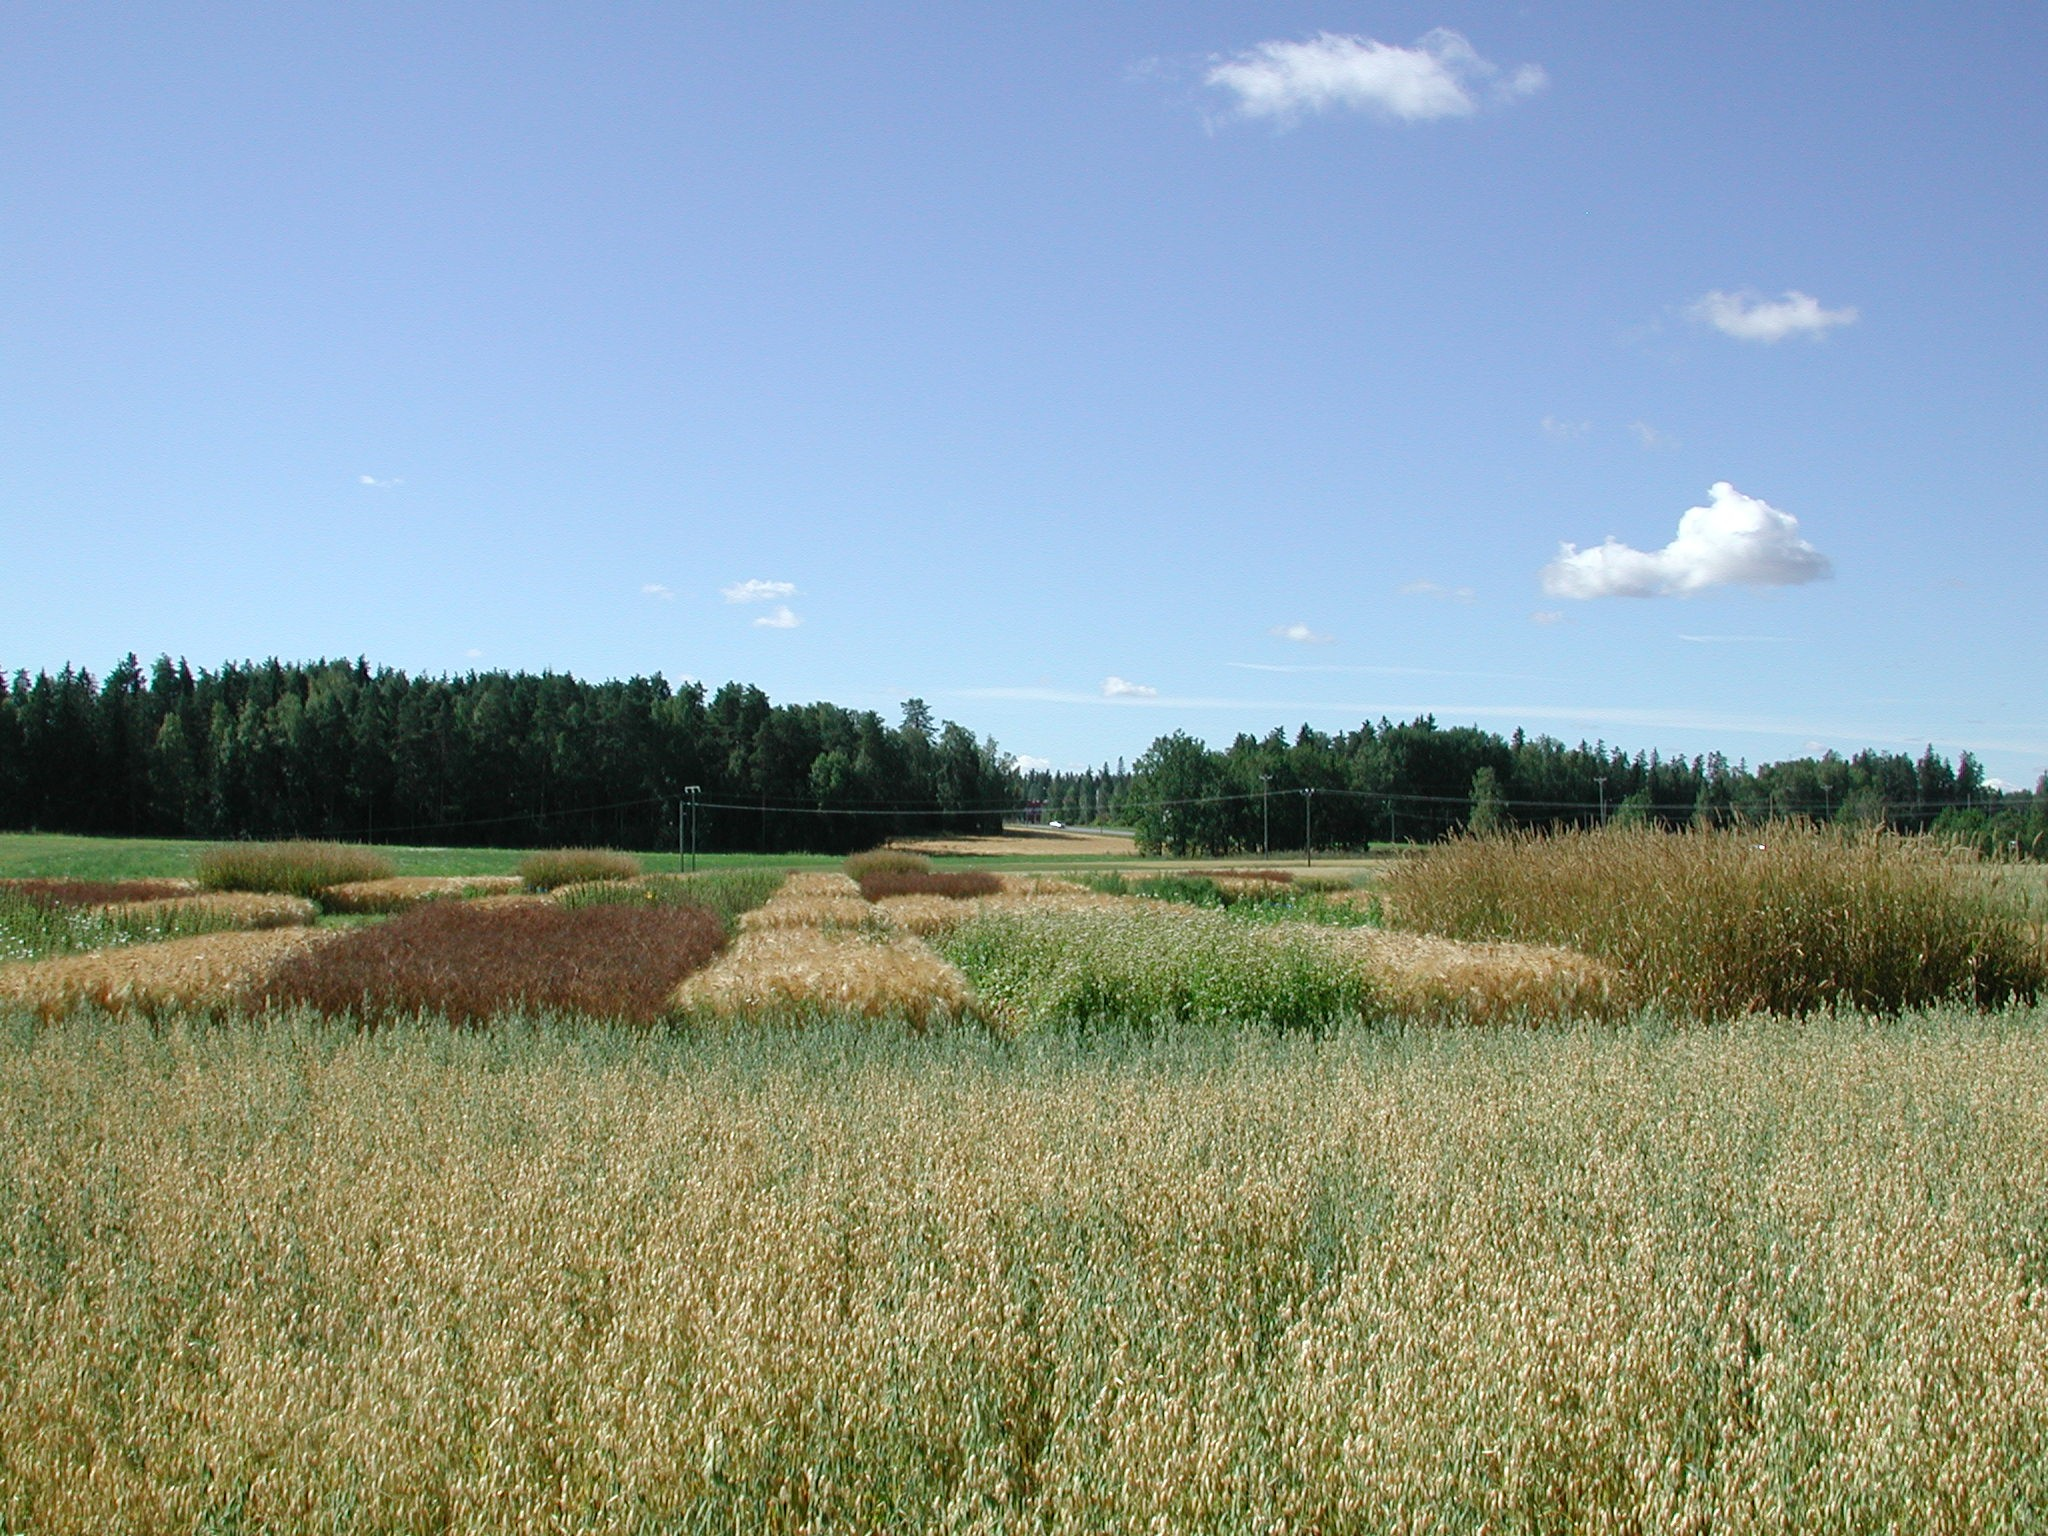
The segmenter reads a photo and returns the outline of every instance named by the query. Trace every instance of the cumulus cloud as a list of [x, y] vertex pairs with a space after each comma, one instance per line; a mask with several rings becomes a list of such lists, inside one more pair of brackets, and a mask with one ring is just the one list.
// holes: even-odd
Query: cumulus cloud
[[642, 594], [664, 601], [672, 601], [675, 596], [673, 590], [663, 583], [645, 583], [641, 589]]
[[1049, 771], [1053, 762], [1048, 758], [1019, 753], [1012, 759], [1016, 768], [1019, 772], [1031, 773]]
[[1151, 698], [1159, 696], [1157, 688], [1123, 679], [1114, 675], [1105, 678], [1101, 686], [1102, 695], [1107, 698]]
[[1481, 57], [1459, 32], [1437, 27], [1409, 48], [1386, 44], [1370, 38], [1325, 32], [1305, 41], [1270, 40], [1211, 64], [1204, 83], [1234, 97], [1234, 115], [1291, 124], [1306, 115], [1348, 110], [1397, 121], [1421, 121], [1472, 115], [1486, 106], [1512, 102], [1541, 90], [1548, 81], [1541, 67], [1527, 64], [1509, 73]]
[[1471, 603], [1475, 597], [1474, 589], [1468, 586], [1450, 587], [1430, 580], [1417, 580], [1404, 584], [1399, 590], [1402, 595], [1417, 596], [1458, 603]]
[[1335, 638], [1328, 634], [1315, 631], [1307, 623], [1297, 622], [1287, 625], [1274, 627], [1270, 632], [1273, 636], [1297, 643], [1308, 644], [1328, 644]]
[[799, 626], [802, 620], [786, 605], [779, 605], [770, 613], [757, 617], [752, 621], [754, 626], [775, 629], [792, 629]]
[[721, 588], [721, 593], [727, 602], [737, 604], [783, 600], [797, 594], [798, 588], [791, 582], [751, 579]]
[[1822, 337], [1829, 329], [1854, 323], [1859, 317], [1855, 307], [1825, 310], [1815, 298], [1797, 290], [1789, 290], [1778, 300], [1769, 300], [1751, 291], [1725, 292], [1716, 290], [1704, 295], [1689, 307], [1689, 316], [1736, 339], [1772, 344], [1792, 336]]
[[1558, 558], [1541, 571], [1543, 589], [1551, 596], [1583, 600], [1611, 596], [1686, 596], [1713, 587], [1735, 585], [1756, 587], [1797, 585], [1826, 577], [1830, 569], [1827, 558], [1799, 535], [1797, 519], [1759, 499], [1743, 495], [1726, 481], [1711, 486], [1709, 505], [1689, 509], [1680, 518], [1676, 538], [1659, 551], [1641, 551], [1612, 539], [1585, 551], [1570, 543], [1561, 544]]

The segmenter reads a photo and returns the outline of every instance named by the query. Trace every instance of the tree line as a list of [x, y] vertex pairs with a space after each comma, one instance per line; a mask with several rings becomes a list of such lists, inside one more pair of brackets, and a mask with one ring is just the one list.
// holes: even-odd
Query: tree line
[[1313, 846], [1359, 850], [1374, 843], [1430, 841], [1460, 830], [1489, 831], [1618, 821], [1678, 826], [1756, 823], [1790, 815], [1943, 835], [1995, 852], [2048, 857], [2048, 774], [2031, 793], [1990, 788], [1975, 756], [1964, 751], [1953, 764], [1929, 747], [1920, 757], [1866, 750], [1848, 758], [1832, 753], [1751, 767], [1714, 753], [1687, 759], [1515, 733], [1509, 738], [1473, 727], [1442, 728], [1427, 715], [1407, 723], [1362, 724], [1357, 731], [1328, 734], [1303, 727], [1291, 741], [1277, 729], [1262, 739], [1244, 733], [1220, 751], [1181, 731], [1161, 738], [1136, 762], [1117, 806], [1144, 851], [1225, 856]]
[[0, 829], [217, 838], [309, 837], [457, 845], [540, 846], [585, 842], [643, 849], [676, 847], [694, 802], [696, 845], [706, 851], [846, 851], [902, 835], [992, 832], [1025, 808], [1040, 820], [1129, 826], [1144, 851], [1224, 855], [1435, 840], [1454, 831], [1638, 821], [1668, 826], [1754, 822], [1790, 815], [1947, 835], [1989, 850], [2048, 857], [2048, 778], [2031, 793], [1991, 788], [1974, 756], [1864, 752], [1749, 766], [1715, 754], [1682, 759], [1418, 720], [1362, 724], [1356, 731], [1245, 734], [1218, 750], [1181, 731], [1157, 739], [1135, 765], [1023, 773], [996, 745], [910, 699], [897, 723], [827, 703], [774, 705], [757, 686], [670, 684], [659, 675], [590, 684], [565, 674], [492, 671], [431, 678], [352, 661], [229, 663], [212, 672], [161, 656], [148, 670], [131, 653], [100, 681], [83, 668], [0, 677]]
[[996, 746], [910, 699], [897, 723], [830, 704], [774, 705], [759, 688], [730, 682], [710, 695], [694, 681], [673, 687], [660, 676], [590, 683], [565, 674], [492, 671], [431, 678], [352, 661], [230, 663], [209, 671], [163, 657], [146, 670], [131, 653], [99, 681], [83, 668], [0, 677], [0, 829], [228, 839], [302, 837], [457, 845], [544, 846], [586, 842], [641, 849], [678, 846], [685, 804], [695, 801], [696, 846], [707, 851], [845, 851], [904, 834], [995, 832], [1019, 794], [1016, 776]]

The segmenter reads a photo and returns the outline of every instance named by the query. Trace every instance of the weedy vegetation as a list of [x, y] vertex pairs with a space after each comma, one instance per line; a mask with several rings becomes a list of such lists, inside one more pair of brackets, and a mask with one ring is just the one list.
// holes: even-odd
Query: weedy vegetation
[[736, 930], [741, 918], [770, 900], [783, 885], [788, 871], [768, 869], [732, 869], [680, 875], [647, 875], [631, 881], [617, 880], [596, 881], [559, 888], [553, 894], [556, 903], [572, 908], [596, 905], [692, 905], [716, 912], [729, 933]]
[[1236, 923], [1220, 912], [1163, 903], [1097, 897], [1104, 907], [1019, 904], [1009, 911], [987, 910], [934, 939], [941, 953], [961, 969], [983, 1004], [1012, 1032], [1064, 1025], [1082, 1027], [1189, 1024], [1319, 1029], [1383, 1011], [1371, 982], [1359, 967], [1345, 962], [1305, 928], [1270, 928]]
[[[251, 899], [177, 897], [168, 900], [85, 907], [31, 899], [10, 888], [0, 888], [0, 962], [36, 960], [105, 948], [156, 943], [177, 937], [302, 921], [305, 908], [292, 898], [258, 896]], [[261, 906], [263, 915], [276, 921], [258, 920], [250, 901]], [[287, 913], [278, 904], [294, 903]]]
[[1135, 878], [1117, 871], [1085, 876], [1086, 887], [1105, 894], [1124, 895], [1226, 910], [1238, 917], [1258, 921], [1299, 921], [1350, 927], [1373, 925], [1379, 916], [1376, 898], [1341, 879], [1295, 878], [1290, 872], [1226, 870], [1202, 873], [1175, 873]]
[[248, 989], [251, 1007], [302, 1007], [368, 1022], [415, 1014], [434, 1014], [456, 1023], [479, 1023], [516, 1007], [554, 1010], [643, 1023], [657, 1018], [675, 985], [718, 953], [727, 936], [717, 915], [700, 907], [598, 905], [572, 910], [538, 899], [514, 897], [428, 904], [293, 956]]
[[1890, 1011], [1952, 999], [1988, 1006], [2034, 997], [2048, 978], [2048, 954], [2023, 920], [1969, 872], [1968, 855], [1935, 841], [1882, 834], [1844, 835], [1793, 822], [1756, 828], [1672, 834], [1644, 827], [1468, 838], [1430, 847], [1396, 865], [1381, 882], [1391, 919], [1400, 928], [1461, 938], [1561, 945], [1608, 959], [1625, 970], [1641, 997], [1693, 1018], [1730, 1017], [1753, 1011], [1799, 1015], [1835, 1006]]
[[194, 866], [199, 885], [208, 890], [271, 892], [316, 899], [330, 886], [389, 878], [396, 872], [390, 860], [379, 852], [347, 844], [307, 841], [227, 844], [205, 849], [195, 857]]
[[596, 848], [569, 848], [535, 852], [521, 859], [517, 872], [528, 889], [544, 892], [583, 882], [634, 879], [642, 872], [637, 856], [619, 850]]

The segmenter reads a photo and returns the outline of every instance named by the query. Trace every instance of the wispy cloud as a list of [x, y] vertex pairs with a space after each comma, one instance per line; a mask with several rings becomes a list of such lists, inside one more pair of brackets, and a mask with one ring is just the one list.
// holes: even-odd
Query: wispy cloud
[[674, 591], [663, 583], [645, 583], [641, 588], [642, 594], [664, 601], [673, 601], [675, 596]]
[[1770, 344], [1798, 335], [1818, 339], [1834, 328], [1855, 323], [1860, 316], [1854, 307], [1825, 310], [1816, 298], [1796, 290], [1787, 291], [1779, 300], [1768, 300], [1752, 291], [1726, 292], [1714, 290], [1695, 301], [1686, 311], [1694, 319], [1736, 339]]
[[1563, 612], [1554, 610], [1535, 610], [1529, 616], [1530, 622], [1539, 626], [1550, 627], [1568, 622], [1567, 617]]
[[1680, 446], [1677, 438], [1645, 422], [1638, 420], [1630, 423], [1628, 429], [1635, 437], [1642, 448], [1649, 451], [1671, 450]]
[[[1653, 707], [1590, 706], [1549, 702], [1462, 702], [1431, 698], [1348, 700], [1160, 696], [1156, 694], [1124, 702], [1162, 710], [1208, 711], [1355, 722], [1383, 715], [1398, 719], [1431, 714], [1442, 720], [1497, 722], [1503, 728], [1545, 722], [1582, 727], [1620, 726], [1779, 737], [1800, 743], [1820, 733], [1831, 739], [1882, 745], [1949, 747], [2048, 754], [2048, 734], [1986, 738], [1966, 736], [1922, 720], [1879, 724], [1874, 721], [1762, 715], [1681, 705]], [[1099, 694], [1039, 687], [985, 687], [950, 690], [948, 697], [1110, 708], [1114, 701]]]
[[1474, 601], [1476, 595], [1473, 588], [1466, 586], [1450, 587], [1430, 580], [1416, 580], [1403, 585], [1398, 589], [1402, 595], [1423, 597], [1441, 601], [1467, 603]]
[[1105, 678], [1101, 686], [1101, 697], [1108, 699], [1156, 699], [1160, 693], [1157, 688], [1123, 679], [1114, 675]]
[[1555, 680], [1532, 674], [1486, 670], [1452, 669], [1394, 665], [1228, 662], [1225, 666], [1238, 670], [1284, 675], [1339, 674], [1374, 676], [1465, 678], [1548, 682]]
[[778, 605], [772, 612], [755, 618], [752, 622], [754, 626], [782, 630], [792, 629], [800, 625], [801, 619], [786, 605]]
[[791, 582], [751, 579], [721, 588], [721, 594], [728, 603], [740, 604], [783, 600], [798, 594], [798, 588]]
[[484, 653], [481, 649], [475, 648], [470, 648], [465, 651], [466, 658], [473, 660], [482, 658]]
[[1554, 440], [1567, 441], [1583, 437], [1593, 430], [1593, 423], [1589, 420], [1563, 419], [1547, 414], [1539, 424], [1545, 436]]
[[379, 490], [390, 490], [405, 483], [402, 477], [379, 478], [368, 474], [360, 474], [357, 482], [363, 486]]
[[1680, 518], [1676, 538], [1659, 551], [1640, 551], [1611, 538], [1585, 551], [1570, 543], [1561, 544], [1559, 556], [1540, 573], [1544, 590], [1551, 596], [1582, 600], [1613, 596], [1685, 596], [1714, 587], [1736, 585], [1756, 587], [1798, 585], [1826, 577], [1830, 570], [1828, 559], [1799, 535], [1797, 519], [1759, 499], [1743, 495], [1726, 481], [1711, 486], [1709, 506], [1689, 508]]
[[1331, 634], [1317, 632], [1305, 623], [1297, 622], [1272, 628], [1269, 632], [1274, 636], [1291, 642], [1305, 644], [1330, 644], [1334, 638]]
[[1508, 73], [1481, 57], [1461, 33], [1438, 27], [1407, 48], [1365, 37], [1325, 32], [1305, 41], [1269, 40], [1235, 55], [1215, 60], [1205, 75], [1205, 84], [1232, 97], [1233, 116], [1291, 124], [1306, 116], [1344, 110], [1395, 121], [1413, 122], [1474, 115], [1483, 108], [1523, 99], [1544, 88], [1548, 78], [1538, 65], [1524, 65]]

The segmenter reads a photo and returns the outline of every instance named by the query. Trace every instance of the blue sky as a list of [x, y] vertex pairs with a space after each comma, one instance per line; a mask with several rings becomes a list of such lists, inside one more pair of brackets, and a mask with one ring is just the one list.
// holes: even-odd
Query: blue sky
[[1760, 760], [1829, 747], [1976, 749], [1994, 777], [2028, 787], [2047, 765], [2048, 387], [2048, 7], [2013, 5], [645, 4], [28, 4], [12, 6], [0, 69], [0, 665], [355, 654], [420, 672], [496, 667], [759, 682], [774, 697], [883, 709], [915, 694], [1017, 753], [1061, 766], [1128, 757], [1176, 726], [1207, 736], [1405, 716]]

